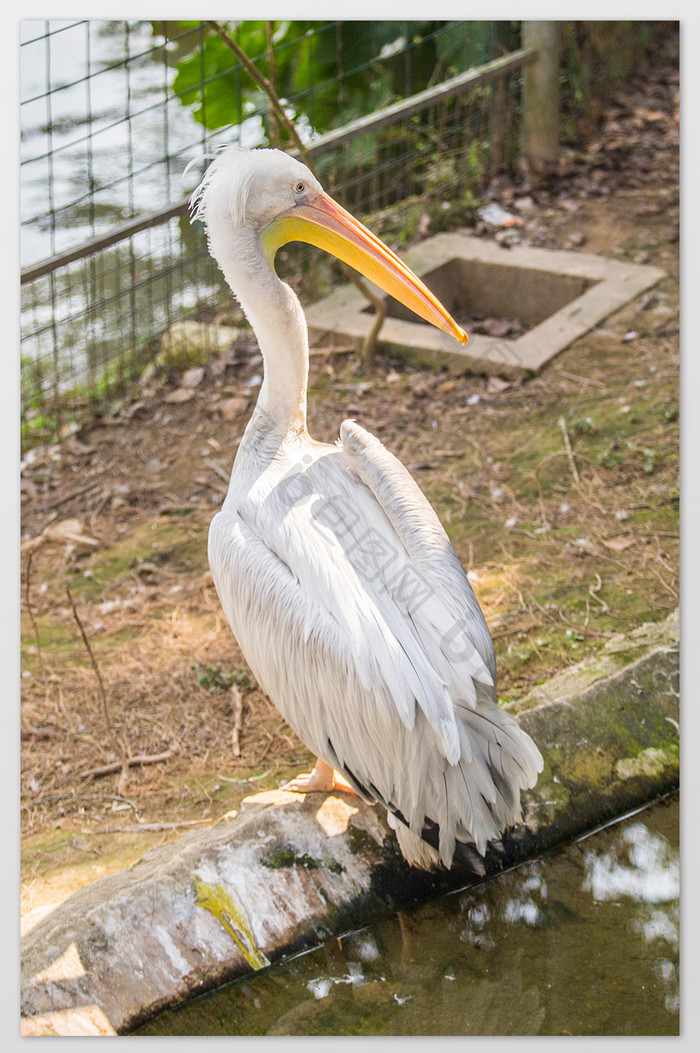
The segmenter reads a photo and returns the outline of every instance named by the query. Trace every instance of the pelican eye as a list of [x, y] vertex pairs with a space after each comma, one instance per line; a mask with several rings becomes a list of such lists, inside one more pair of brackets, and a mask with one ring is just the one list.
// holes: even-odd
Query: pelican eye
[[295, 194], [300, 194], [304, 193], [307, 188], [304, 182], [300, 181], [295, 185], [294, 190]]

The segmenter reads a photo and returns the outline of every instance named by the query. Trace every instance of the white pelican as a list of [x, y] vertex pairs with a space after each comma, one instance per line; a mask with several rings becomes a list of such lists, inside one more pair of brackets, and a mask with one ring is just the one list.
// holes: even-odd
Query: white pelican
[[204, 222], [210, 250], [254, 329], [264, 359], [264, 377], [256, 406], [240, 443], [223, 507], [211, 522], [208, 557], [221, 604], [252, 672], [292, 728], [319, 759], [313, 772], [297, 777], [286, 788], [301, 791], [344, 789], [385, 806], [406, 860], [422, 868], [472, 860], [520, 818], [520, 789], [534, 786], [543, 758], [529, 736], [496, 703], [494, 649], [483, 615], [458, 558], [435, 513], [408, 471], [376, 438], [352, 420], [343, 421], [336, 446], [315, 441], [307, 431], [308, 338], [305, 317], [296, 295], [276, 274], [273, 261], [280, 245], [304, 240], [334, 253], [424, 318], [464, 343], [468, 337], [417, 277], [385, 245], [328, 196], [306, 166], [281, 151], [230, 148], [212, 162], [192, 199], [194, 217]]

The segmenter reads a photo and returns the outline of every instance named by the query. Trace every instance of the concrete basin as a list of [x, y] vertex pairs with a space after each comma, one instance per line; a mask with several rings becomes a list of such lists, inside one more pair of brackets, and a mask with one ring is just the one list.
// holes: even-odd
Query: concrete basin
[[[665, 274], [660, 268], [633, 264], [596, 255], [519, 246], [505, 248], [487, 240], [449, 232], [430, 238], [401, 255], [453, 314], [463, 312], [521, 321], [526, 331], [514, 340], [472, 334], [466, 347], [428, 324], [417, 321], [416, 316], [388, 297], [388, 314], [378, 339], [382, 348], [429, 365], [447, 365], [452, 371], [498, 375], [510, 380], [536, 374], [556, 355], [611, 314], [658, 282]], [[373, 323], [373, 312], [356, 286], [345, 284], [306, 310], [312, 343], [326, 343], [331, 335], [339, 344], [360, 348]]]

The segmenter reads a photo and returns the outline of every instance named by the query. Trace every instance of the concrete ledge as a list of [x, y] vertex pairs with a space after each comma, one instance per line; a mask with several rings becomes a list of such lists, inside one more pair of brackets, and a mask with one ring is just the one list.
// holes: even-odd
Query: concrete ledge
[[[466, 347], [430, 325], [416, 321], [409, 311], [404, 317], [387, 317], [380, 333], [380, 346], [428, 365], [447, 365], [454, 371], [496, 374], [512, 380], [538, 373], [548, 361], [597, 324], [663, 278], [664, 272], [656, 267], [638, 265], [589, 254], [517, 246], [507, 249], [491, 241], [459, 234], [438, 234], [402, 254], [403, 258], [453, 313], [466, 305], [481, 313], [510, 318], [518, 317], [532, 328], [516, 339], [495, 338], [472, 334]], [[312, 341], [326, 341], [331, 333], [342, 343], [360, 348], [374, 321], [364, 297], [353, 285], [346, 284], [306, 310]]]
[[[206, 830], [196, 829], [173, 843], [149, 851], [135, 867], [101, 879], [79, 891], [37, 923], [22, 941], [22, 1030], [24, 1034], [124, 1034], [163, 1009], [367, 922], [377, 915], [445, 891], [483, 880], [464, 868], [426, 874], [406, 866], [381, 811], [343, 795], [296, 795], [272, 791], [248, 798], [240, 815]], [[525, 822], [489, 852], [484, 863], [489, 874], [594, 828], [678, 787], [678, 620], [677, 616], [611, 641], [599, 656], [568, 670], [511, 707], [543, 751], [546, 767], [535, 789], [523, 797]]]

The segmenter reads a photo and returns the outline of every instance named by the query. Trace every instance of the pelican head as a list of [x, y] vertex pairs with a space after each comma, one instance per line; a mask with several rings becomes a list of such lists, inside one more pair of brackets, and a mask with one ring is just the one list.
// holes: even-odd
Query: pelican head
[[329, 196], [307, 166], [282, 151], [269, 149], [246, 150], [231, 148], [222, 153], [209, 168], [192, 198], [193, 218], [202, 220], [206, 228], [212, 255], [220, 262], [229, 255], [232, 242], [254, 238], [272, 268], [277, 251], [288, 242], [302, 241], [322, 248], [348, 264], [421, 317], [464, 344], [468, 336], [419, 278], [379, 239]]

